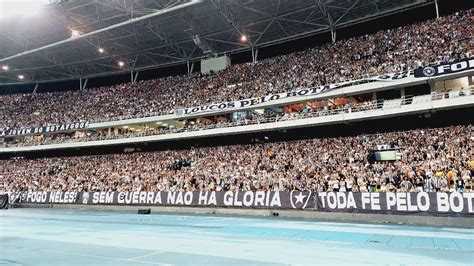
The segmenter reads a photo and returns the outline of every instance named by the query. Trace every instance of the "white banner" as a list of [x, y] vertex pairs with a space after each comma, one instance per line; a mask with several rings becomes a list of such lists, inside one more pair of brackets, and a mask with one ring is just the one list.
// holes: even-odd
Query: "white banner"
[[356, 80], [347, 81], [339, 83], [303, 89], [289, 92], [281, 93], [243, 100], [217, 103], [198, 107], [186, 108], [175, 110], [172, 112], [176, 115], [187, 115], [206, 112], [232, 110], [232, 109], [250, 107], [256, 107], [261, 104], [286, 98], [316, 95], [334, 89], [364, 82], [379, 81], [396, 81], [408, 78], [408, 77], [413, 76], [413, 71], [405, 71], [401, 72], [377, 76]]

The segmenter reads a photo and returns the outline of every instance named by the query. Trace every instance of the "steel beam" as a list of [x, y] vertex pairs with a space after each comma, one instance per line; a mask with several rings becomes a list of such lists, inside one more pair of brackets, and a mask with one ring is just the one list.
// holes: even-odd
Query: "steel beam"
[[216, 8], [219, 12], [232, 26], [239, 34], [241, 36], [245, 35], [247, 38], [247, 42], [250, 46], [252, 45], [252, 41], [250, 36], [247, 36], [247, 35], [244, 29], [236, 15], [234, 15], [234, 14], [227, 5], [227, 4], [220, 0], [211, 0], [212, 5]]
[[89, 78], [85, 78], [84, 82], [83, 82], [81, 90], [85, 90], [86, 87], [88, 82]]
[[157, 37], [162, 41], [170, 48], [182, 57], [182, 59], [188, 59], [189, 56], [187, 55], [186, 50], [175, 43], [162, 28], [157, 25], [153, 25], [150, 20], [149, 22], [145, 27]]
[[[306, 25], [321, 23], [321, 14], [315, 0], [305, 6], [294, 7], [284, 10], [275, 17], [266, 18], [263, 16], [244, 25], [246, 32], [252, 34], [252, 42], [254, 42], [254, 49], [292, 40], [324, 32], [330, 32], [329, 26], [318, 28], [316, 24], [310, 29]], [[78, 69], [84, 68], [84, 73], [80, 73], [84, 77], [106, 76], [116, 73], [126, 73], [130, 71], [129, 69], [117, 68], [112, 55], [123, 56], [130, 58], [135, 56], [139, 47], [130, 52], [117, 46], [118, 51], [113, 51], [110, 48], [110, 53], [99, 55], [95, 58], [88, 57], [88, 58], [81, 57], [73, 58], [74, 62], [61, 62], [60, 58], [50, 58], [58, 63], [55, 67], [53, 64], [30, 68], [24, 68], [20, 71], [31, 71], [27, 75], [31, 76], [32, 71], [36, 71], [36, 80], [26, 82], [38, 82], [68, 80], [72, 77], [76, 78], [80, 75], [72, 74], [64, 68], [60, 69], [65, 65], [69, 65]], [[411, 2], [408, 4], [380, 10], [379, 12], [369, 14], [363, 13], [356, 18], [352, 18], [352, 14], [347, 4], [336, 7], [326, 4], [325, 7], [332, 12], [333, 8], [338, 8], [338, 14], [343, 14], [334, 18], [334, 25], [337, 29], [365, 21], [421, 6], [434, 4], [435, 0], [422, 0], [415, 2]], [[142, 63], [136, 70], [141, 70], [157, 68], [186, 63], [181, 57], [173, 52], [166, 43], [157, 42], [155, 43], [145, 38], [141, 44], [158, 44], [158, 46], [148, 46], [142, 50], [144, 56], [151, 60], [149, 64]], [[203, 32], [199, 36], [217, 47], [224, 46], [213, 42], [220, 42], [231, 45], [225, 45], [225, 50], [220, 50], [219, 55], [235, 53], [245, 51], [251, 51], [252, 47], [247, 43], [243, 43], [236, 40], [234, 42], [236, 30], [232, 27], [225, 25], [211, 32]], [[289, 32], [286, 37], [259, 38], [264, 34], [265, 30], [254, 31], [255, 35], [250, 29], [254, 27], [261, 26], [259, 29], [263, 29], [270, 24], [268, 32], [273, 30], [271, 23], [278, 23], [279, 17], [283, 20], [293, 20], [294, 24], [299, 23], [306, 28], [301, 33]], [[190, 38], [182, 38], [178, 40], [174, 40], [174, 44], [181, 46], [188, 52], [189, 57], [189, 61], [197, 61], [205, 57], [199, 52], [195, 53], [190, 51], [199, 51]], [[84, 38], [93, 45], [99, 43], [96, 38], [106, 36], [101, 34]], [[236, 12], [241, 10], [239, 6], [237, 10], [232, 9], [235, 5], [241, 5], [240, 2], [234, 3], [229, 7], [239, 19], [244, 15]], [[373, 0], [367, 1], [362, 1], [357, 5], [355, 1], [348, 4], [358, 7], [361, 3], [368, 4], [373, 4]], [[37, 57], [34, 58], [38, 63], [32, 62], [32, 65], [38, 65], [44, 61]], [[128, 43], [121, 41], [123, 43], [134, 47], [134, 41], [130, 38]], [[156, 55], [162, 57], [172, 59], [163, 59], [153, 56], [153, 51], [157, 51]], [[302, 10], [308, 10], [308, 12], [303, 12], [303, 16], [295, 15]], [[93, 67], [97, 61], [104, 63], [96, 65], [104, 67]], [[52, 51], [44, 51], [41, 54], [42, 57]], [[27, 43], [28, 50], [33, 48], [31, 43]], [[286, 28], [282, 27], [276, 31], [284, 32]], [[103, 16], [101, 11], [97, 10], [98, 17]], [[99, 42], [105, 47], [107, 40]], [[110, 62], [100, 61], [109, 58]], [[81, 49], [87, 49], [87, 46], [81, 46]], [[211, 2], [206, 7], [212, 7]], [[141, 14], [139, 10], [134, 14]], [[266, 24], [256, 25], [257, 24], [268, 22]], [[67, 50], [72, 52], [75, 48]], [[313, 10], [312, 15], [307, 15]], [[176, 16], [181, 18], [181, 13]], [[117, 33], [122, 32], [122, 27]], [[18, 83], [20, 81], [11, 78]], [[222, 4], [227, 2], [222, 0]], [[127, 2], [127, 7], [131, 6]], [[199, 29], [199, 25], [194, 29]], [[76, 47], [75, 42], [72, 47]], [[147, 51], [152, 52], [147, 55]], [[172, 55], [167, 55], [168, 51]], [[7, 84], [7, 80], [2, 80]], [[99, 8], [103, 7], [99, 4]], [[215, 40], [211, 39], [215, 36]], [[13, 61], [11, 65], [15, 65]], [[91, 67], [87, 67], [90, 63]]]
[[251, 50], [252, 52], [252, 61], [253, 63], [257, 62], [258, 56], [258, 48], [254, 47], [253, 46]]
[[27, 51], [11, 56], [0, 59], [0, 62], [2, 62], [30, 54], [47, 49], [73, 41], [87, 37], [92, 36], [99, 33], [108, 31], [117, 28], [134, 23], [151, 18], [157, 16], [161, 15], [177, 10], [200, 3], [203, 0], [193, 0], [187, 3], [176, 6], [166, 9], [160, 10], [156, 12], [146, 15], [132, 19], [119, 23], [81, 35], [77, 37], [73, 38], [72, 37], [64, 40], [47, 45]]
[[194, 60], [193, 62], [187, 61], [187, 70], [188, 74], [191, 74], [193, 72], [194, 68]]
[[343, 18], [352, 10], [359, 4], [360, 0], [356, 0], [349, 8], [345, 10], [345, 11], [342, 15], [338, 17], [336, 21], [334, 23], [336, 27], [338, 23], [342, 18]]
[[134, 76], [133, 83], [137, 83], [136, 82], [138, 78], [138, 76], [140, 72], [138, 71], [136, 71]]
[[36, 83], [34, 88], [33, 93], [34, 95], [36, 93], [39, 86], [39, 83]]
[[333, 44], [336, 40], [336, 29], [334, 21], [331, 14], [330, 13], [327, 9], [322, 0], [316, 0], [316, 4], [321, 12], [325, 16], [328, 23], [329, 28], [330, 26], [331, 38]]
[[[35, 44], [32, 40], [30, 40], [18, 35], [15, 39], [13, 36], [5, 35], [7, 38], [26, 49], [28, 49], [29, 45], [30, 44], [36, 45]], [[63, 62], [54, 56], [52, 56], [46, 52], [44, 51], [40, 51], [36, 53], [38, 55], [45, 60], [56, 65], [61, 65]], [[76, 76], [79, 72], [79, 69], [65, 65], [62, 65], [61, 67], [65, 73], [62, 74]]]

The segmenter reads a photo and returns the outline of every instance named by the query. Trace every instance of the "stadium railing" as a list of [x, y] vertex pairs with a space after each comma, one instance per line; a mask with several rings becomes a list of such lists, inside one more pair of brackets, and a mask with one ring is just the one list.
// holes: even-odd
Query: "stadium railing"
[[474, 88], [464, 91], [462, 96], [460, 92], [452, 93], [448, 95], [444, 92], [437, 93], [433, 93], [429, 95], [413, 96], [409, 95], [401, 98], [388, 100], [378, 100], [363, 102], [355, 104], [348, 104], [331, 109], [320, 109], [320, 110], [298, 113], [287, 113], [272, 117], [263, 117], [249, 120], [245, 119], [233, 122], [218, 124], [190, 126], [181, 128], [163, 129], [153, 131], [110, 136], [95, 136], [76, 139], [56, 140], [48, 140], [40, 142], [21, 143], [13, 144], [5, 144], [4, 147], [16, 147], [35, 146], [62, 143], [84, 142], [139, 137], [187, 132], [207, 130], [216, 128], [233, 127], [251, 125], [277, 122], [281, 121], [301, 119], [335, 115], [346, 113], [363, 112], [369, 112], [377, 110], [382, 110], [398, 108], [402, 108], [405, 106], [451, 98], [464, 97], [474, 95]]

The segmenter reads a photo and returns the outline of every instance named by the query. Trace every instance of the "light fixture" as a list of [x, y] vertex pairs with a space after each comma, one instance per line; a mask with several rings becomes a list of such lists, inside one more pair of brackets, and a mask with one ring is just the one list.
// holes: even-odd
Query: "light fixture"
[[18, 74], [18, 79], [23, 80], [25, 78], [24, 75], [20, 74], [19, 76]]
[[2, 68], [2, 70], [6, 71], [10, 69], [9, 68], [8, 65], [3, 65]]
[[248, 39], [246, 35], [242, 35], [240, 39], [241, 41], [242, 42], [246, 42]]
[[122, 67], [126, 64], [122, 61], [118, 61], [118, 66], [120, 67]]
[[103, 48], [99, 47], [98, 50], [99, 53], [104, 53], [105, 51]]
[[78, 30], [72, 29], [71, 32], [71, 37], [74, 38], [79, 37], [80, 36], [80, 32]]

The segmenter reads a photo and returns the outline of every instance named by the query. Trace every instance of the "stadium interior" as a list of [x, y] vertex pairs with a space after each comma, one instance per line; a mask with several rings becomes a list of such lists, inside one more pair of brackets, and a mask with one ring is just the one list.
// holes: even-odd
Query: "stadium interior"
[[[474, 2], [439, 0], [158, 0], [52, 0], [22, 1], [0, 0], [0, 196], [2, 209], [23, 208], [18, 214], [1, 212], [0, 237], [28, 250], [63, 250], [52, 242], [42, 243], [34, 241], [64, 241], [85, 246], [87, 239], [75, 234], [77, 241], [45, 237], [24, 238], [25, 218], [39, 216], [45, 224], [58, 214], [58, 227], [68, 228], [70, 222], [94, 213], [21, 212], [25, 207], [72, 208], [111, 208], [115, 211], [136, 211], [148, 213], [172, 208], [176, 212], [231, 215], [229, 228], [220, 230], [210, 217], [161, 218], [169, 225], [150, 218], [149, 223], [137, 220], [143, 231], [150, 232], [155, 225], [159, 233], [171, 239], [185, 237], [166, 234], [172, 231], [192, 233], [208, 241], [210, 249], [223, 245], [218, 257], [200, 250], [198, 243], [176, 240], [176, 246], [153, 249], [154, 233], [142, 244], [112, 244], [100, 238], [102, 231], [91, 237], [96, 245], [127, 249], [123, 258], [111, 251], [102, 255], [82, 246], [73, 254], [71, 245], [61, 252], [61, 264], [75, 264], [65, 255], [85, 259], [78, 264], [106, 263], [131, 264], [213, 264], [316, 263], [309, 251], [293, 243], [310, 238], [314, 247], [338, 240], [348, 249], [361, 244], [374, 250], [394, 247], [393, 254], [408, 254], [395, 263], [447, 264], [450, 250], [465, 257], [454, 262], [468, 265], [473, 262], [474, 135]], [[368, 237], [358, 244], [356, 225], [339, 223], [355, 220], [367, 223], [389, 220], [393, 223], [403, 223], [411, 216], [409, 223], [423, 226], [468, 227], [439, 237], [446, 237], [449, 247], [435, 241], [437, 229], [426, 229], [426, 240], [417, 240], [417, 227], [405, 229], [414, 235], [394, 245], [391, 227], [367, 230]], [[51, 264], [45, 257], [31, 258], [1, 243], [0, 263]], [[232, 215], [255, 215], [295, 218], [295, 224], [289, 221], [276, 222], [240, 221], [246, 229], [233, 228]], [[267, 245], [275, 238], [291, 246], [298, 258], [290, 259], [283, 254], [268, 257], [259, 236]], [[132, 240], [133, 227], [126, 227], [134, 216], [102, 214], [111, 226]], [[235, 255], [223, 240], [240, 234], [243, 242], [256, 243], [252, 254], [239, 247]], [[314, 216], [336, 222], [328, 225], [303, 219]], [[323, 264], [332, 264], [328, 254], [317, 253]], [[315, 231], [328, 229], [338, 235], [312, 235]], [[90, 230], [97, 221], [92, 218], [81, 225]], [[387, 208], [377, 208], [379, 194]], [[385, 238], [376, 240], [372, 234], [378, 230]], [[281, 233], [289, 228], [308, 232]], [[198, 231], [209, 224], [210, 232]], [[353, 207], [349, 207], [351, 197], [356, 197]], [[172, 252], [184, 252], [180, 259]], [[329, 195], [334, 195], [334, 209]], [[128, 240], [109, 236], [116, 241]]]

